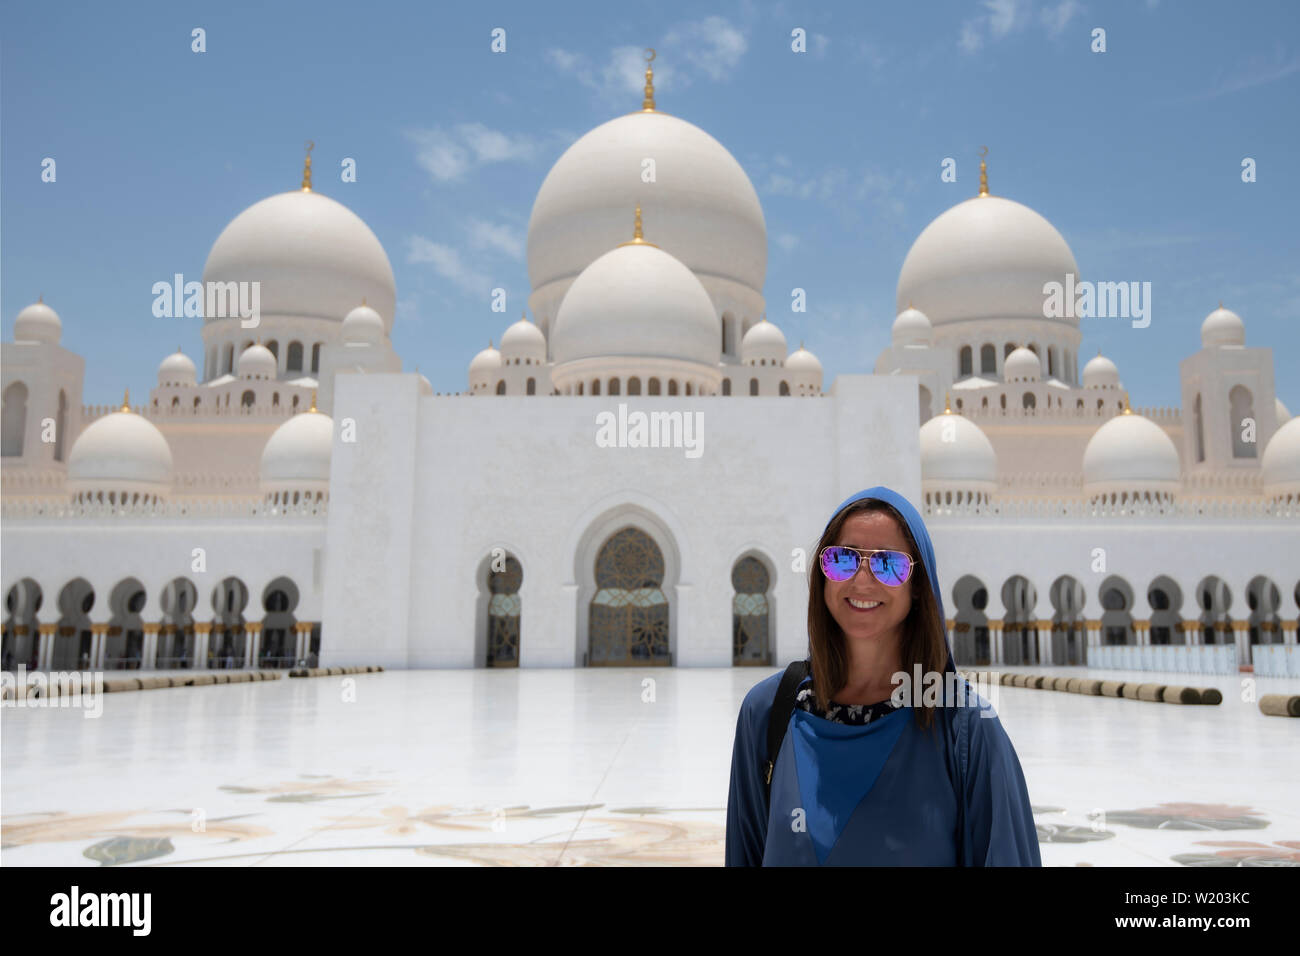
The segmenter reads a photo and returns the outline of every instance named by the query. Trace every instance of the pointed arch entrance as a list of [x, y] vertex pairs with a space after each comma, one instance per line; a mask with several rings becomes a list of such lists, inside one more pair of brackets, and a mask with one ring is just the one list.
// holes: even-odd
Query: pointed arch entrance
[[731, 576], [733, 588], [733, 666], [771, 666], [773, 641], [771, 626], [771, 588], [773, 577], [764, 561], [751, 554], [743, 557], [734, 564]]
[[627, 526], [610, 535], [601, 546], [595, 561], [595, 592], [588, 609], [588, 665], [593, 666], [642, 666], [671, 664], [669, 645], [669, 605], [664, 589], [665, 565], [663, 553], [653, 539], [639, 528]]

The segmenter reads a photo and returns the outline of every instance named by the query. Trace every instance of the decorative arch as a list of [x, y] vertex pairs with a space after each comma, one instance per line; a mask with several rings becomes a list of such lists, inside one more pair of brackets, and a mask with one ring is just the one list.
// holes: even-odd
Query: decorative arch
[[1005, 609], [1003, 624], [1003, 662], [1007, 664], [1038, 664], [1039, 660], [1036, 620], [1034, 614], [1037, 601], [1036, 589], [1030, 580], [1022, 575], [1014, 575], [1005, 581], [1001, 591], [1002, 603]]
[[1232, 631], [1232, 620], [1229, 613], [1232, 602], [1232, 594], [1227, 584], [1219, 577], [1211, 575], [1202, 579], [1196, 587], [1197, 603], [1201, 610], [1199, 620], [1203, 643], [1207, 645], [1236, 643]]
[[36, 581], [28, 577], [20, 580], [13, 585], [6, 594], [3, 636], [0, 646], [1, 669], [11, 671], [21, 664], [34, 671], [39, 664], [39, 623], [37, 615], [43, 601], [43, 591]]
[[731, 569], [733, 642], [733, 666], [771, 666], [775, 649], [775, 640], [773, 632], [772, 595], [776, 578], [772, 564], [764, 555], [752, 551], [743, 555], [734, 562]]
[[300, 600], [299, 591], [294, 581], [286, 576], [280, 576], [269, 583], [263, 591], [262, 604], [264, 613], [257, 652], [258, 667], [288, 668], [297, 664], [297, 620], [294, 613]]
[[[1253, 440], [1246, 440], [1245, 436], [1248, 430], [1248, 423], [1254, 423], [1255, 419], [1252, 394], [1245, 386], [1238, 384], [1229, 391], [1229, 402], [1230, 408], [1229, 425], [1233, 458], [1255, 458], [1257, 454], [1257, 442]], [[1249, 427], [1253, 439], [1255, 428]]]
[[988, 602], [988, 591], [983, 582], [973, 575], [964, 575], [955, 582], [952, 593], [955, 610], [953, 645], [954, 663], [961, 664], [988, 665], [992, 663], [992, 648], [986, 610]]
[[160, 669], [187, 668], [193, 666], [196, 644], [193, 613], [197, 606], [198, 592], [193, 582], [183, 577], [177, 577], [164, 586], [160, 594], [162, 616], [154, 662], [154, 666]]
[[1174, 580], [1165, 574], [1153, 579], [1148, 588], [1147, 595], [1148, 604], [1151, 609], [1150, 624], [1150, 644], [1155, 645], [1180, 645], [1186, 643], [1180, 612], [1183, 601], [1182, 590]]
[[27, 415], [28, 393], [27, 386], [21, 382], [13, 382], [3, 391], [2, 406], [0, 413], [0, 454], [4, 457], [19, 457], [23, 455]]
[[206, 666], [213, 668], [234, 668], [243, 666], [246, 650], [246, 623], [243, 612], [248, 603], [249, 593], [247, 586], [237, 577], [232, 576], [226, 578], [213, 589], [212, 606], [215, 613], [211, 633]]
[[94, 659], [95, 653], [91, 620], [89, 614], [94, 605], [96, 596], [94, 589], [85, 578], [78, 577], [64, 585], [59, 594], [58, 607], [60, 614], [51, 656], [51, 668], [65, 670], [78, 669], [85, 670], [99, 665]]
[[1101, 617], [1102, 645], [1130, 645], [1135, 643], [1132, 612], [1134, 601], [1133, 589], [1125, 579], [1117, 575], [1111, 575], [1103, 581], [1099, 589], [1100, 604], [1103, 610]]
[[143, 622], [139, 614], [147, 601], [144, 585], [136, 578], [130, 577], [119, 582], [112, 590], [109, 601], [111, 614], [105, 643], [103, 665], [105, 669], [139, 669], [143, 666], [144, 646]]
[[1052, 619], [1051, 638], [1051, 662], [1055, 664], [1072, 665], [1086, 665], [1086, 625], [1083, 614], [1086, 595], [1082, 584], [1072, 576], [1062, 575], [1052, 583], [1049, 594], [1054, 611]]

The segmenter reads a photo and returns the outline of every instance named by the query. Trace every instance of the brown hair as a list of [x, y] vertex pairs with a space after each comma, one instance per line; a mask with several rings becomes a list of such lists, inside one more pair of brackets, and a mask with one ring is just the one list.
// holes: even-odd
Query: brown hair
[[[911, 676], [919, 662], [923, 674], [945, 672], [948, 658], [946, 635], [924, 563], [907, 523], [894, 507], [883, 501], [868, 499], [853, 504], [836, 515], [823, 534], [813, 553], [814, 566], [809, 573], [808, 627], [814, 698], [818, 707], [825, 710], [832, 695], [847, 684], [849, 660], [844, 638], [825, 601], [825, 576], [819, 564], [822, 548], [836, 544], [848, 518], [856, 514], [883, 512], [895, 520], [914, 557], [913, 570], [907, 585], [911, 592], [911, 607], [901, 626], [900, 661], [903, 670]], [[933, 721], [932, 707], [915, 707], [919, 726], [929, 728]]]

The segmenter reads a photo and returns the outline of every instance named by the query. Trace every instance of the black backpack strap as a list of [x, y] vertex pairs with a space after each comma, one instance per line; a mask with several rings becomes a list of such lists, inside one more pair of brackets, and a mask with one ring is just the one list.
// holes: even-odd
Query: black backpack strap
[[764, 772], [766, 792], [770, 803], [771, 780], [775, 761], [781, 747], [795, 704], [797, 689], [811, 671], [810, 659], [790, 663], [787, 667], [778, 688], [769, 716], [767, 732], [767, 748], [768, 758]]

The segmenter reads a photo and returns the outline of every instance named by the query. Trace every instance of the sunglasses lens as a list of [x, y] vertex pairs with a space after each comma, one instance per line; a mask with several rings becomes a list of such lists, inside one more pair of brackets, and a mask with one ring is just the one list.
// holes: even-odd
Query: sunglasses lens
[[838, 582], [846, 581], [852, 578], [858, 569], [859, 561], [857, 553], [849, 549], [838, 547], [828, 547], [822, 552], [821, 563], [822, 568], [828, 579]]
[[869, 556], [869, 567], [876, 579], [886, 586], [893, 587], [899, 587], [909, 579], [912, 569], [912, 562], [909, 556], [904, 553], [896, 551], [878, 551]]

